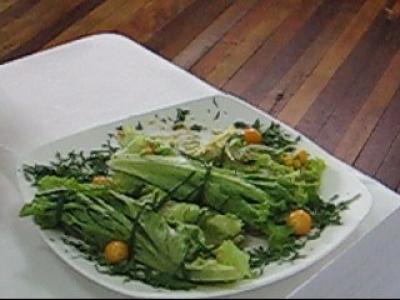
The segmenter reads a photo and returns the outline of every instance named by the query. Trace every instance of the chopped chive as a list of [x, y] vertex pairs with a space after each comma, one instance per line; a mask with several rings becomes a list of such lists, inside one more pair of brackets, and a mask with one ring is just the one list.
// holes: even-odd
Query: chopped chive
[[214, 97], [212, 101], [215, 107], [218, 108], [219, 108], [219, 106], [216, 100], [216, 97]]
[[138, 121], [137, 125], [135, 127], [136, 130], [143, 130], [143, 127], [140, 121]]
[[214, 117], [213, 121], [214, 119], [214, 121], [219, 119], [221, 115], [221, 111], [218, 111]]

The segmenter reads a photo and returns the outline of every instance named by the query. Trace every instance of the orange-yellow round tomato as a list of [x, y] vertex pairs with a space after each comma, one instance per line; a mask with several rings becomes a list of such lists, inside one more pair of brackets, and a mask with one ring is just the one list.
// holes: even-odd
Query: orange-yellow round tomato
[[95, 176], [92, 180], [92, 184], [99, 185], [110, 185], [112, 183], [111, 179], [108, 178], [104, 176]]
[[245, 129], [244, 130], [244, 139], [247, 143], [252, 144], [258, 144], [262, 142], [262, 137], [261, 133], [257, 130], [253, 128], [247, 128]]
[[106, 261], [112, 264], [116, 264], [128, 258], [129, 252], [128, 246], [125, 242], [121, 241], [110, 241], [106, 246], [104, 250], [104, 254]]
[[303, 166], [304, 165], [307, 163], [309, 154], [304, 150], [302, 150], [298, 152], [296, 156], [297, 156], [297, 157]]
[[310, 214], [303, 210], [299, 209], [292, 212], [289, 216], [287, 220], [287, 224], [292, 228], [295, 234], [300, 236], [308, 234], [311, 230], [312, 226], [312, 219], [310, 215]]

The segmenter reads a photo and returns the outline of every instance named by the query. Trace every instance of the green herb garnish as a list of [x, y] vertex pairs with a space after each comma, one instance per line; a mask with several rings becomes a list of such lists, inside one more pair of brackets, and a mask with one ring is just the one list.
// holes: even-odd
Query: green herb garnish
[[143, 130], [143, 127], [140, 121], [138, 121], [137, 125], [135, 127], [136, 130]]
[[[318, 238], [327, 226], [342, 225], [342, 213], [359, 195], [338, 204], [336, 195], [326, 202], [319, 195], [322, 175], [327, 165], [322, 159], [311, 157], [304, 151], [294, 153], [298, 139], [290, 137], [276, 122], [266, 126], [258, 119], [251, 125], [239, 120], [217, 135], [213, 136], [207, 144], [202, 144], [199, 134], [187, 131], [155, 136], [144, 133], [142, 124], [117, 127], [116, 146], [111, 143], [111, 138], [99, 149], [88, 153], [72, 151], [65, 156], [57, 152], [55, 161], [48, 164], [24, 165], [24, 172], [26, 179], [38, 188], [32, 202], [24, 205], [20, 213], [21, 217], [32, 216], [35, 223], [43, 229], [57, 230], [64, 235], [65, 244], [75, 247], [84, 258], [94, 261], [99, 272], [113, 276], [123, 276], [126, 281], [138, 280], [158, 288], [174, 290], [188, 290], [204, 284], [229, 283], [251, 278], [261, 273], [266, 265], [296, 260], [303, 257], [301, 250], [309, 241]], [[112, 240], [125, 247], [124, 257], [116, 262], [103, 252]], [[172, 130], [184, 129], [190, 110], [177, 109], [176, 119], [172, 121]], [[256, 128], [262, 134], [262, 143], [258, 137], [257, 144], [244, 140], [240, 129]], [[240, 242], [252, 235], [265, 240], [268, 247], [248, 248]], [[303, 215], [307, 217], [306, 230], [296, 228], [291, 221], [297, 210], [304, 210]], [[202, 131], [204, 127], [198, 124], [187, 125], [193, 131]], [[218, 110], [214, 119], [220, 118], [222, 110]], [[218, 108], [215, 97], [212, 102]], [[313, 227], [309, 231], [310, 219]], [[160, 122], [167, 123], [163, 117]]]
[[213, 119], [214, 121], [219, 119], [221, 115], [221, 111], [217, 111], [217, 112]]
[[73, 178], [80, 182], [91, 182], [95, 176], [107, 176], [110, 171], [106, 163], [116, 151], [119, 148], [111, 144], [111, 138], [98, 150], [92, 150], [87, 155], [82, 151], [78, 152], [74, 151], [69, 152], [66, 156], [61, 155], [58, 151], [55, 156], [56, 160], [48, 165], [39, 164], [31, 165], [24, 165], [22, 170], [27, 181], [31, 182], [35, 187], [43, 177], [50, 176], [56, 176], [69, 178]]
[[219, 106], [216, 100], [216, 97], [214, 97], [212, 101], [212, 102], [216, 108], [219, 108]]
[[202, 131], [204, 128], [204, 126], [197, 124], [193, 124], [190, 128], [190, 130], [197, 131]]
[[178, 123], [185, 122], [186, 118], [186, 116], [190, 114], [190, 110], [186, 110], [178, 108], [177, 111], [176, 118], [174, 122], [174, 123]]

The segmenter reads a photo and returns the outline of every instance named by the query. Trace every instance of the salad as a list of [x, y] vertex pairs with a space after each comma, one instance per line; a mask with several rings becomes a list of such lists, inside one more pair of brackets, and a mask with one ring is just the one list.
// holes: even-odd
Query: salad
[[200, 125], [187, 123], [188, 110], [177, 109], [176, 120], [170, 120], [171, 127], [162, 134], [148, 134], [140, 122], [135, 126], [127, 124], [118, 127], [102, 147], [89, 153], [73, 151], [64, 156], [57, 152], [54, 162], [47, 164], [24, 165], [25, 178], [37, 188], [34, 199], [20, 210], [20, 217], [32, 216], [34, 221], [41, 229], [59, 231], [65, 243], [76, 248], [89, 260], [95, 262], [98, 271], [106, 274], [122, 276], [127, 280], [138, 280], [155, 287], [177, 290], [189, 290], [201, 285], [232, 283], [259, 277], [267, 265], [302, 258], [301, 249], [309, 240], [316, 239], [327, 226], [341, 224], [341, 214], [355, 198], [336, 204], [329, 199], [320, 199], [319, 189], [325, 164], [322, 159], [310, 156], [305, 150], [298, 147], [298, 139], [286, 134], [275, 122], [267, 125], [257, 120], [252, 124], [238, 121], [222, 131], [216, 132], [207, 141], [202, 138], [200, 132], [207, 129]]

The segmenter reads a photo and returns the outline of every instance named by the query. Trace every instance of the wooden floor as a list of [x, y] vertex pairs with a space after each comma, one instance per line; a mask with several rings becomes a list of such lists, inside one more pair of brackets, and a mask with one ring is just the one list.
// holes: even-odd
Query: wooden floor
[[301, 131], [330, 152], [367, 173], [375, 177], [394, 190], [400, 191], [400, 22], [386, 20], [384, 9], [388, 2], [384, 0], [239, 0], [235, 1], [225, 0], [70, 0], [66, 1], [48, 0], [0, 0], [0, 63], [4, 62], [87, 35], [102, 32], [117, 32], [128, 36], [221, 89], [245, 99]]

